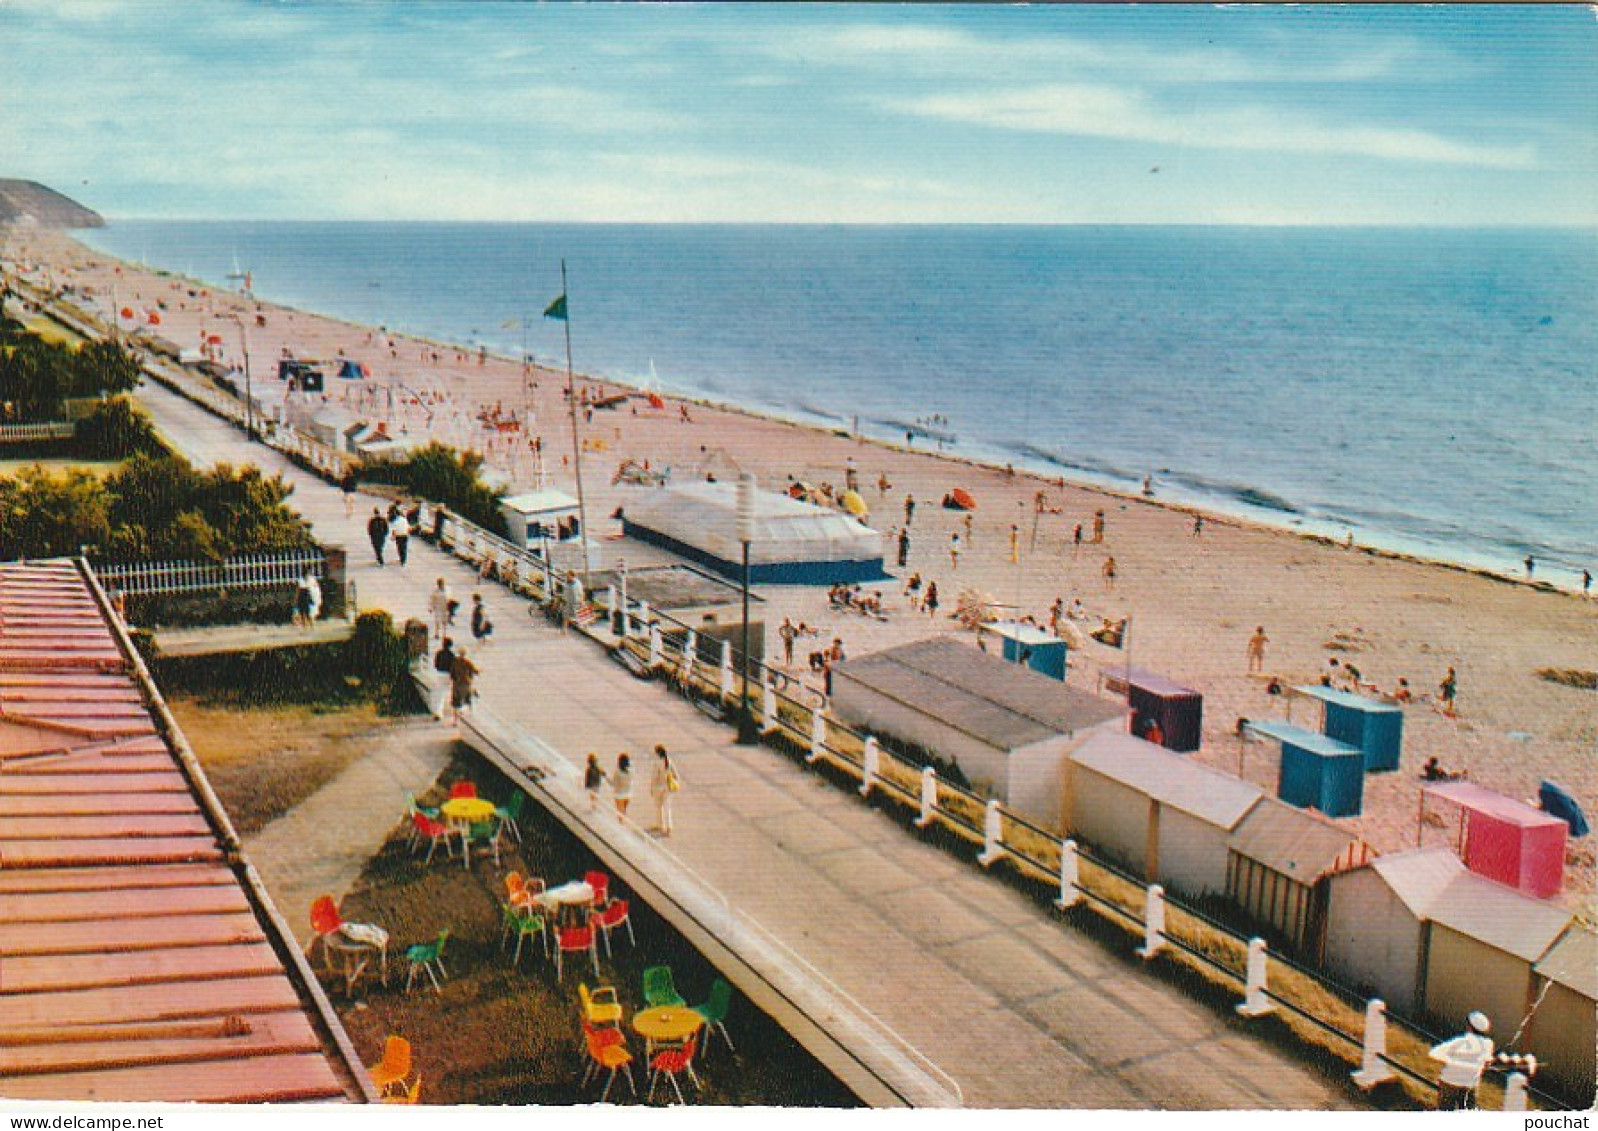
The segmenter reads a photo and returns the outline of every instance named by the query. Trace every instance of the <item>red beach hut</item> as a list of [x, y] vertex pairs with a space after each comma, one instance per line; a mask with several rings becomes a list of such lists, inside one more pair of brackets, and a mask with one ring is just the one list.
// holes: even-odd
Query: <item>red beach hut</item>
[[1563, 819], [1470, 782], [1431, 783], [1422, 787], [1422, 809], [1428, 796], [1439, 797], [1460, 807], [1460, 854], [1469, 870], [1542, 899], [1557, 895], [1562, 889], [1564, 857], [1569, 827]]

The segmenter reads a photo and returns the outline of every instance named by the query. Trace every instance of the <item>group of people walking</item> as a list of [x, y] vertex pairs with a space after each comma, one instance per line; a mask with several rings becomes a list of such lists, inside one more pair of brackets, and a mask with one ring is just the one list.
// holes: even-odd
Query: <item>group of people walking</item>
[[409, 539], [420, 516], [420, 505], [414, 505], [407, 510], [402, 509], [398, 501], [390, 504], [386, 514], [380, 507], [374, 506], [367, 524], [367, 531], [377, 564], [385, 566], [385, 550], [391, 543], [398, 563], [402, 567], [407, 564]]
[[[626, 752], [618, 754], [614, 770], [607, 772], [601, 767], [597, 753], [589, 752], [582, 782], [589, 798], [589, 812], [599, 811], [601, 789], [609, 784], [618, 820], [626, 821], [633, 791], [633, 769], [630, 754]], [[682, 787], [681, 778], [666, 748], [658, 743], [654, 748], [654, 761], [649, 784], [650, 795], [656, 807], [656, 823], [652, 831], [669, 837], [673, 831], [673, 800]]]

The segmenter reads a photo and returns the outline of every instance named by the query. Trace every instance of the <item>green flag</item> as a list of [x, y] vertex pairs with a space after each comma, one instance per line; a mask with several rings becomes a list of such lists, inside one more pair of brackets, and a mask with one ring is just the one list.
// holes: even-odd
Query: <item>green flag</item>
[[544, 312], [544, 317], [567, 322], [567, 296], [563, 293], [548, 306]]

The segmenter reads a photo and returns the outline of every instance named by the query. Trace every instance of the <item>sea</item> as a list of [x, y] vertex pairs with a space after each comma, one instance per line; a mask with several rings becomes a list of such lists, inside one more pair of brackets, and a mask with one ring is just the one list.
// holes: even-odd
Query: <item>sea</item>
[[566, 287], [574, 365], [578, 372], [1089, 484], [1139, 493], [1146, 478], [1158, 498], [1397, 552], [1523, 576], [1529, 554], [1539, 579], [1574, 588], [1582, 569], [1598, 570], [1598, 440], [1598, 233], [1589, 230], [1062, 226], [797, 226], [379, 222], [215, 222], [118, 220], [79, 238], [115, 256], [231, 288], [247, 270], [260, 298], [477, 349], [564, 366], [563, 326], [541, 314]]

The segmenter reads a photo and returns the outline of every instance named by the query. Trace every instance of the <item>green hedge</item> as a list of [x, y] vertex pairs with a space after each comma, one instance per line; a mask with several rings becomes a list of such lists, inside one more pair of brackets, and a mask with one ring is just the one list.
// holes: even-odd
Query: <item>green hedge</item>
[[399, 486], [408, 493], [445, 507], [454, 513], [497, 535], [505, 536], [508, 531], [499, 508], [500, 494], [481, 480], [482, 456], [474, 452], [461, 452], [435, 441], [400, 460], [377, 461], [364, 466], [361, 476], [368, 481]]

